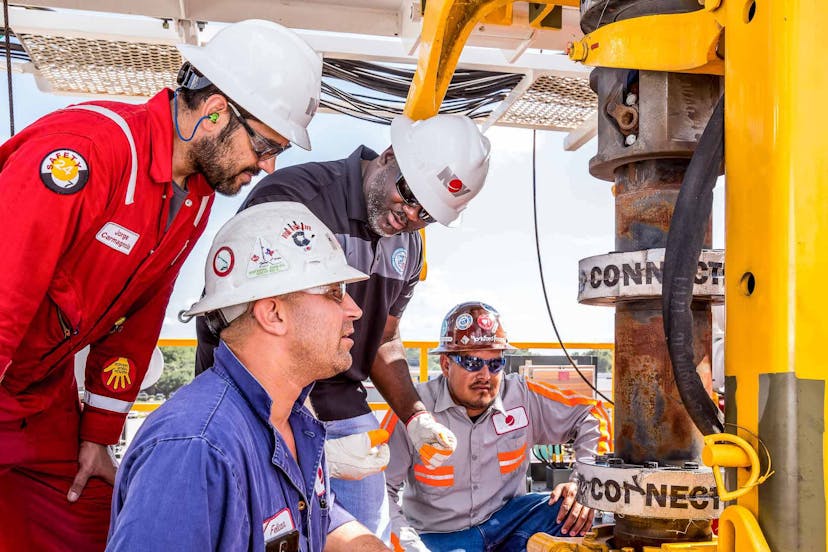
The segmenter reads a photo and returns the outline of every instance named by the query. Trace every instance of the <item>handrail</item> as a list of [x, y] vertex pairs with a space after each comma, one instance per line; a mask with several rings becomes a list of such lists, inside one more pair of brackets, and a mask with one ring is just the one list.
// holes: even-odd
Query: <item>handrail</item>
[[[419, 349], [419, 371], [418, 378], [420, 382], [428, 381], [428, 350], [438, 346], [438, 341], [404, 340], [403, 344], [405, 348]], [[569, 342], [563, 344], [567, 350], [607, 350], [614, 351], [614, 343], [600, 342]], [[562, 349], [561, 343], [557, 342], [514, 341], [509, 344], [516, 349]], [[157, 346], [164, 347], [197, 347], [197, 340], [190, 338], [160, 338]], [[133, 406], [133, 410], [147, 412], [158, 406], [153, 403], [138, 403]], [[387, 409], [387, 404], [383, 402], [371, 402], [369, 404], [372, 410], [382, 410]]]

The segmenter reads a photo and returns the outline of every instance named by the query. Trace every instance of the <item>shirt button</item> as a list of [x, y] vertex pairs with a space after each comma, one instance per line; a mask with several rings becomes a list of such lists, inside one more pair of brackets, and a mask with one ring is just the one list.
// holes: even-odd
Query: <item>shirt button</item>
[[299, 501], [298, 506], [299, 511], [304, 511], [306, 507], [306, 503], [303, 501]]
[[189, 207], [192, 206], [192, 201], [191, 199], [187, 199], [186, 201], [185, 199], [185, 206]]
[[477, 460], [478, 456], [477, 458], [477, 455], [473, 455], [472, 458], [472, 460]]
[[473, 489], [476, 490], [479, 488], [479, 485], [475, 484], [474, 486], [473, 484]]

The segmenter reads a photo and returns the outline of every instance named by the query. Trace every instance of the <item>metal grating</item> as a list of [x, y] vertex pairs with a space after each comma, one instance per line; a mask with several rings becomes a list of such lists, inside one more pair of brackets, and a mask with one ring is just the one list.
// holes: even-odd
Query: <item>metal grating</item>
[[17, 35], [39, 72], [52, 86], [54, 92], [67, 93], [102, 94], [117, 96], [151, 96], [164, 87], [173, 86], [182, 60], [175, 46], [167, 44], [103, 40], [74, 37], [22, 34]]
[[517, 98], [495, 124], [554, 130], [569, 130], [577, 128], [597, 109], [597, 96], [589, 87], [588, 79], [542, 75], [532, 84], [527, 91]]

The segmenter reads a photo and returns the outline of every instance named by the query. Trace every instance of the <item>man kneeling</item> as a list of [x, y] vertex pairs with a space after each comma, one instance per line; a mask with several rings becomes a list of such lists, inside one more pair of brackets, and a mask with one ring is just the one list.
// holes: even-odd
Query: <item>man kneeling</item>
[[218, 231], [207, 259], [205, 296], [190, 309], [188, 315], [206, 314], [212, 330], [221, 338], [213, 367], [197, 377], [149, 417], [133, 441], [118, 472], [113, 500], [109, 550], [127, 550], [260, 551], [387, 550], [382, 543], [336, 504], [330, 492], [324, 452], [325, 428], [303, 405], [314, 381], [345, 371], [350, 367], [353, 324], [363, 313], [346, 292], [344, 284], [368, 278], [348, 265], [335, 236], [302, 204], [286, 202], [257, 205], [235, 216]]
[[[455, 306], [443, 320], [439, 346], [429, 353], [440, 355], [441, 376], [418, 386], [420, 396], [437, 421], [449, 428], [457, 437], [457, 450], [440, 468], [428, 469], [422, 464], [405, 431], [396, 431], [397, 419], [390, 413], [383, 424], [390, 433], [391, 460], [386, 473], [392, 520], [392, 542], [398, 551], [524, 551], [529, 537], [536, 532], [567, 536], [582, 536], [592, 525], [593, 511], [575, 502], [577, 486], [574, 482], [560, 484], [550, 493], [525, 493], [526, 475], [532, 445], [565, 443], [573, 439], [577, 459], [591, 459], [594, 454], [609, 452], [609, 422], [601, 403], [511, 374], [503, 378], [504, 352], [510, 349], [498, 312], [484, 303], [470, 302]], [[405, 488], [401, 507], [398, 493], [404, 482]]]

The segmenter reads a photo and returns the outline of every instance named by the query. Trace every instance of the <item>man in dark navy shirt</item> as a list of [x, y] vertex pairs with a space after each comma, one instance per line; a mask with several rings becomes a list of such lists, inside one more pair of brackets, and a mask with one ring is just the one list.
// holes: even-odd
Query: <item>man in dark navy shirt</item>
[[[453, 226], [469, 201], [481, 190], [487, 176], [490, 144], [469, 118], [456, 115], [439, 115], [417, 123], [400, 116], [392, 122], [391, 146], [379, 155], [362, 145], [347, 158], [336, 161], [304, 164], [281, 169], [264, 178], [249, 195], [242, 209], [256, 204], [275, 201], [297, 201], [303, 203], [336, 234], [350, 265], [370, 275], [368, 280], [348, 285], [348, 291], [365, 314], [355, 325], [352, 367], [346, 372], [316, 383], [309, 398], [316, 415], [325, 423], [329, 439], [346, 440], [328, 443], [333, 489], [340, 504], [372, 531], [387, 538], [389, 518], [383, 473], [379, 473], [388, 459], [378, 454], [364, 434], [379, 427], [367, 403], [363, 381], [369, 377], [400, 419], [405, 421], [410, 436], [425, 464], [436, 468], [454, 450], [454, 436], [425, 410], [413, 386], [399, 331], [399, 321], [417, 283], [422, 266], [422, 241], [418, 231], [434, 221]], [[212, 366], [216, 342], [201, 319], [198, 324], [197, 372]]]

